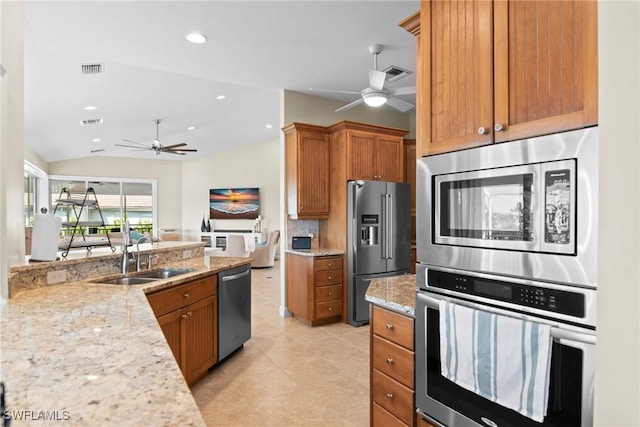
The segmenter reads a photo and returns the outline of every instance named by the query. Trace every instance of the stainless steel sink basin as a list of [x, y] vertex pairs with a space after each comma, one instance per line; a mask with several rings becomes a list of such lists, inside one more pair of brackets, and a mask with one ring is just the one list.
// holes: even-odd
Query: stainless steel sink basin
[[159, 279], [156, 278], [138, 277], [121, 277], [117, 278], [104, 280], [100, 280], [100, 281], [96, 283], [108, 284], [127, 285], [145, 284], [152, 282]]
[[185, 268], [164, 268], [162, 269], [149, 271], [135, 275], [136, 278], [164, 279], [188, 273], [195, 271], [196, 270]]

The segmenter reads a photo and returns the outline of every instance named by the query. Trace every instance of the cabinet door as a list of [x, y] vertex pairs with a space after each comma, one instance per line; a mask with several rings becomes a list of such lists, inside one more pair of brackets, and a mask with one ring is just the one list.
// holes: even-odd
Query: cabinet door
[[186, 342], [184, 339], [184, 333], [182, 328], [183, 324], [183, 318], [187, 310], [183, 309], [179, 309], [158, 317], [157, 320], [164, 334], [168, 344], [177, 362], [181, 369], [184, 377], [185, 375], [185, 370], [183, 354], [184, 354], [184, 346]]
[[298, 181], [297, 185], [298, 213], [299, 217], [314, 218], [326, 217], [329, 213], [329, 140], [327, 135], [308, 132], [300, 132], [298, 138], [298, 161], [297, 170]]
[[376, 151], [376, 135], [372, 133], [354, 131], [350, 131], [348, 138], [348, 154], [349, 158], [348, 171], [348, 179], [355, 180], [373, 180], [377, 179], [375, 149]]
[[422, 1], [420, 15], [421, 36], [418, 69], [421, 74], [417, 76], [420, 81], [418, 102], [417, 121], [421, 123], [418, 137], [421, 147], [421, 155], [427, 155], [485, 144], [492, 143], [493, 111], [493, 60], [492, 1]]
[[580, 0], [570, 1], [530, 1], [511, 0], [495, 2], [494, 10], [495, 16], [495, 141], [507, 141], [578, 128], [597, 123], [597, 2]]
[[[411, 213], [416, 214], [416, 168], [417, 164], [416, 149], [416, 145], [415, 140], [408, 140], [404, 142], [405, 160], [405, 182], [409, 183], [411, 187]], [[415, 241], [415, 237], [413, 237], [412, 241]], [[411, 235], [415, 236], [415, 234]]]
[[186, 372], [185, 376], [187, 383], [191, 384], [202, 375], [207, 372], [208, 368], [215, 364], [217, 360], [217, 296], [213, 296], [197, 302], [186, 307], [186, 318], [184, 319], [185, 327], [186, 347], [185, 360]]
[[376, 139], [375, 153], [376, 159], [376, 174], [378, 180], [386, 181], [403, 182], [404, 178], [403, 163], [403, 138], [380, 135]]

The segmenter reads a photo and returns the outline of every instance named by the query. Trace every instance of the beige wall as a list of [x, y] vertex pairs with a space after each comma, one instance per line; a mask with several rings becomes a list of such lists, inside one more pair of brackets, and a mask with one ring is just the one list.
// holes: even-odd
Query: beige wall
[[605, 1], [598, 4], [599, 48], [599, 121], [600, 127], [599, 252], [598, 307], [596, 361], [595, 426], [640, 426], [640, 420], [640, 171], [640, 2]]
[[7, 298], [7, 280], [9, 267], [24, 259], [25, 251], [24, 239], [23, 192], [24, 86], [24, 58], [23, 49], [24, 27], [24, 10], [22, 2], [0, 2], [0, 61], [7, 71], [4, 77], [0, 79], [0, 272], [1, 276], [0, 289], [0, 296]]
[[27, 146], [24, 146], [24, 159], [44, 172], [48, 174], [48, 163], [41, 157]]
[[48, 175], [67, 175], [76, 176], [129, 178], [142, 179], [157, 179], [157, 194], [158, 222], [156, 230], [167, 228], [180, 228], [182, 223], [182, 208], [180, 202], [182, 195], [182, 162], [175, 160], [152, 160], [96, 156], [48, 163]]
[[[279, 177], [280, 164], [278, 152], [279, 140], [275, 139], [245, 146], [229, 151], [217, 153], [210, 156], [183, 161], [182, 226], [185, 236], [192, 240], [197, 239], [203, 216], [208, 218], [209, 212], [208, 198], [210, 188], [227, 188], [259, 187], [261, 205], [262, 229], [280, 229], [280, 200]], [[253, 229], [254, 222], [250, 220], [215, 220], [211, 228], [230, 229]]]

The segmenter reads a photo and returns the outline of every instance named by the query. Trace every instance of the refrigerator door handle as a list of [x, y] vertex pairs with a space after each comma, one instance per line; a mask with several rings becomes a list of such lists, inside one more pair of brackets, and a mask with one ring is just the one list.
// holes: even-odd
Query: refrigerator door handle
[[383, 221], [381, 225], [383, 227], [382, 234], [381, 232], [383, 241], [381, 242], [382, 256], [383, 259], [387, 259], [387, 254], [388, 256], [387, 249], [388, 249], [387, 244], [388, 237], [387, 232], [387, 194], [383, 194], [381, 199], [382, 209], [382, 217]]
[[387, 221], [388, 225], [387, 230], [387, 259], [392, 259], [393, 257], [394, 236], [393, 231], [393, 195], [388, 193], [387, 198]]

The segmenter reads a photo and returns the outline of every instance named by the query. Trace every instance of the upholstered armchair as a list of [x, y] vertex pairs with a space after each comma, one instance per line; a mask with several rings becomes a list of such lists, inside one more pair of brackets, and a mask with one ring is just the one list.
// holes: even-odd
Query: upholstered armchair
[[252, 268], [265, 268], [273, 266], [275, 257], [280, 238], [280, 230], [275, 230], [270, 233], [267, 243], [260, 245], [256, 245], [255, 250], [249, 254], [249, 257], [254, 258], [251, 264]]
[[226, 248], [222, 251], [218, 251], [211, 253], [211, 256], [228, 257], [240, 257], [245, 258], [249, 256], [249, 251], [246, 250], [245, 238], [241, 235], [237, 234], [232, 234], [227, 236]]

